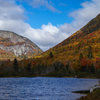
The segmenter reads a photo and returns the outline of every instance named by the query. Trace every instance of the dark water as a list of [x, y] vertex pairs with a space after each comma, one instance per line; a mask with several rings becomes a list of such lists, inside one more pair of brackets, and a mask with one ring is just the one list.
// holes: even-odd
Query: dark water
[[46, 78], [39, 77], [35, 78], [0, 78], [0, 100], [75, 100], [81, 96], [83, 95], [71, 93], [71, 91], [80, 90], [90, 89], [93, 86], [99, 81], [95, 79], [85, 79], [69, 78]]

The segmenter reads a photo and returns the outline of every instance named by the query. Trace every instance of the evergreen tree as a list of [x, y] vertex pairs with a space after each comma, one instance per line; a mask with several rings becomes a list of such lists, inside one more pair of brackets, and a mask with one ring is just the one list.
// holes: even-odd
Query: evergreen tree
[[69, 74], [70, 72], [71, 74], [72, 70], [70, 66], [69, 61], [66, 65], [66, 70]]
[[87, 55], [89, 59], [92, 59], [93, 58], [92, 47], [90, 45], [88, 48], [88, 55]]
[[58, 62], [54, 62], [52, 65], [55, 69], [55, 71], [58, 71], [64, 68], [64, 64], [62, 62], [56, 61]]
[[15, 58], [13, 63], [14, 71], [17, 72], [18, 72], [18, 62], [16, 58]]
[[53, 53], [51, 51], [49, 54], [50, 59], [51, 58], [53, 57]]
[[83, 54], [81, 53], [80, 52], [79, 60], [82, 60], [83, 58]]
[[70, 66], [68, 62], [66, 65], [66, 70], [69, 71], [69, 68]]
[[31, 63], [28, 63], [27, 67], [27, 71], [30, 72], [31, 72]]
[[94, 64], [91, 64], [90, 68], [90, 72], [93, 73], [95, 73], [95, 68]]

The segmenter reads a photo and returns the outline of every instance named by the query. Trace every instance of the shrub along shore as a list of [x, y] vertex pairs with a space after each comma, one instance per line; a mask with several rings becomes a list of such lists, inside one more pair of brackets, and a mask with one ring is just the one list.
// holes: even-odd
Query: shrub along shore
[[84, 96], [77, 100], [100, 100], [100, 89], [97, 89], [95, 90], [87, 95], [88, 96]]

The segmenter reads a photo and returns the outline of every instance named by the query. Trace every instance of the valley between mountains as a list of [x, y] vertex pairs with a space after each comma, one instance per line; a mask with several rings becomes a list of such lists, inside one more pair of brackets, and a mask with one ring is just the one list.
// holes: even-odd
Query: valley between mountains
[[4, 31], [0, 31], [0, 61], [1, 59], [0, 66], [0, 76], [4, 77], [7, 76], [45, 76], [70, 77], [75, 77], [73, 76], [80, 77], [100, 77], [100, 14], [93, 19], [85, 26], [72, 35], [68, 38], [59, 44], [52, 48], [44, 52], [35, 44], [33, 43], [28, 39], [24, 37], [18, 35], [12, 32]]

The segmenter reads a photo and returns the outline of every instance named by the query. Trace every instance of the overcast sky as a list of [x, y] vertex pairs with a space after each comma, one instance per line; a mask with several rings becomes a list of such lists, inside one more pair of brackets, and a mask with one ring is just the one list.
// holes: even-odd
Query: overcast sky
[[73, 33], [82, 27], [89, 21], [100, 13], [100, 0], [0, 0], [0, 30], [7, 30], [15, 32], [18, 34], [28, 38], [39, 46], [44, 51], [54, 46], [59, 43], [65, 39]]

